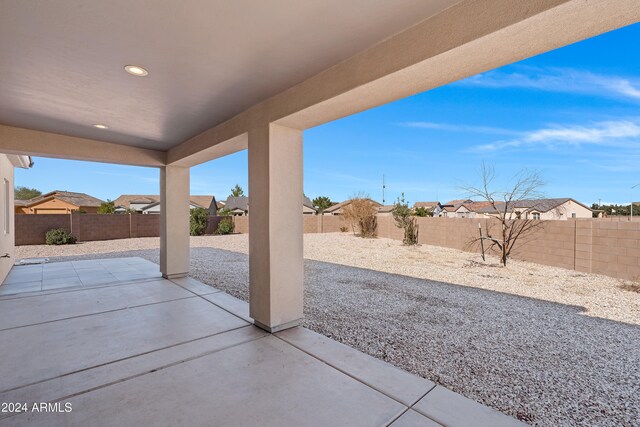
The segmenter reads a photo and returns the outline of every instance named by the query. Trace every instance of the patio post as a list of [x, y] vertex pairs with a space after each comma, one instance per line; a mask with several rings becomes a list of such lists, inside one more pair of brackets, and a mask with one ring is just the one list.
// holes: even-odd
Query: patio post
[[264, 124], [250, 128], [248, 142], [249, 184], [249, 254], [250, 276], [250, 314], [256, 325], [270, 332], [275, 332], [298, 325], [303, 316], [303, 228], [302, 207], [303, 197], [302, 152], [303, 148], [302, 131], [273, 124]]
[[188, 275], [190, 262], [189, 221], [190, 210], [189, 205], [190, 183], [190, 167], [184, 167], [168, 165], [160, 169], [160, 269], [163, 277], [171, 279]]

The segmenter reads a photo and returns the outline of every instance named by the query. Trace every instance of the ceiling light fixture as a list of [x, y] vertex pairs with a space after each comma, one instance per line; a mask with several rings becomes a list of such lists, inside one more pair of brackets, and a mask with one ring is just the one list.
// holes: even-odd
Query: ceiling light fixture
[[149, 72], [145, 69], [139, 66], [133, 65], [126, 65], [124, 68], [126, 72], [127, 72], [132, 75], [137, 76], [147, 76]]
[[105, 125], [101, 124], [93, 124], [93, 127], [100, 129], [107, 129], [109, 128]]

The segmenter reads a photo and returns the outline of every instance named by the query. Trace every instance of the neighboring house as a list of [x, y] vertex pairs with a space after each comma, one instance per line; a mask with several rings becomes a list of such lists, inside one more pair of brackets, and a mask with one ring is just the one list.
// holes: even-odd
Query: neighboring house
[[[116, 213], [123, 213], [130, 209], [139, 213], [156, 214], [160, 213], [160, 195], [120, 195], [114, 202], [116, 209]], [[208, 209], [211, 215], [215, 215], [217, 211], [218, 207], [215, 197], [210, 195], [191, 195], [189, 199], [190, 201], [190, 209], [199, 208]]]
[[224, 210], [229, 214], [235, 216], [244, 216], [248, 214], [249, 205], [249, 201], [248, 196], [238, 196], [240, 197], [229, 196], [224, 203]]
[[453, 216], [457, 218], [474, 218], [478, 216], [484, 216], [484, 214], [478, 212], [483, 209], [491, 206], [491, 202], [484, 201], [482, 202], [470, 201], [466, 201], [461, 203], [455, 211]]
[[386, 205], [378, 207], [378, 215], [381, 216], [392, 216], [392, 213], [395, 207], [395, 205]]
[[[243, 196], [237, 197], [229, 196], [224, 204], [223, 209], [233, 216], [241, 216], [248, 215], [249, 211], [249, 201], [248, 196]], [[316, 214], [317, 212], [313, 204], [309, 198], [305, 196], [303, 199], [302, 214], [309, 215]]]
[[307, 196], [303, 196], [303, 206], [302, 210], [304, 215], [308, 215], [317, 214], [317, 211], [312, 202]]
[[[343, 208], [351, 204], [351, 200], [347, 200], [332, 206], [324, 210], [323, 214], [332, 215], [342, 215], [343, 213]], [[371, 199], [366, 199], [368, 200], [377, 208], [379, 208], [383, 206], [382, 204]]]
[[67, 191], [58, 191], [56, 190], [28, 200], [15, 200], [15, 212], [21, 214], [68, 214], [73, 212], [96, 213], [103, 201], [84, 193], [71, 192]]
[[432, 202], [415, 202], [413, 208], [414, 212], [416, 208], [423, 208], [433, 213], [434, 216], [438, 216], [436, 214], [436, 210], [437, 210], [440, 204], [437, 200]]
[[452, 200], [443, 204], [439, 203], [434, 212], [434, 216], [445, 217], [456, 217], [456, 211], [465, 203], [473, 203], [473, 201], [469, 199], [458, 199], [456, 200]]
[[2, 231], [0, 234], [0, 284], [2, 284], [13, 265], [16, 260], [14, 259], [15, 251], [15, 213], [14, 189], [15, 185], [14, 180], [14, 167], [29, 169], [33, 164], [30, 156], [0, 154], [0, 211], [2, 214]]
[[[592, 218], [593, 211], [585, 205], [571, 198], [550, 198], [546, 199], [525, 200], [512, 203], [512, 206], [508, 206], [506, 211], [513, 214], [514, 217], [526, 219], [560, 220], [584, 218]], [[477, 211], [477, 212], [486, 216], [498, 216], [499, 214], [493, 206], [488, 206]], [[499, 212], [505, 212], [505, 203], [503, 202], [496, 205]]]

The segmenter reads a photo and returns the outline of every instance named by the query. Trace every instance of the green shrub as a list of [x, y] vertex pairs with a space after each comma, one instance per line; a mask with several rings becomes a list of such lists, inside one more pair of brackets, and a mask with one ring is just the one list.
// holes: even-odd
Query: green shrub
[[402, 199], [398, 198], [393, 210], [392, 213], [396, 226], [404, 230], [404, 234], [403, 243], [407, 245], [418, 245], [418, 229], [417, 220], [412, 215], [411, 209], [409, 207], [408, 202], [405, 201], [404, 194], [402, 192]]
[[77, 240], [75, 236], [63, 229], [53, 229], [46, 232], [46, 245], [58, 245], [75, 244]]
[[231, 234], [234, 230], [234, 225], [233, 221], [231, 217], [228, 217], [223, 219], [218, 223], [217, 230], [217, 234]]
[[209, 214], [208, 210], [203, 208], [195, 208], [190, 210], [190, 236], [200, 236], [205, 234], [207, 227], [208, 218]]

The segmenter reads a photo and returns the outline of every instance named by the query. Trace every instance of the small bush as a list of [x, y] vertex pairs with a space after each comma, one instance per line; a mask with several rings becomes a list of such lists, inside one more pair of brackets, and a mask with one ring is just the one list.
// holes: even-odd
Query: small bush
[[234, 229], [234, 224], [232, 218], [228, 217], [223, 219], [222, 219], [218, 224], [216, 232], [221, 235], [229, 234], [233, 233]]
[[195, 208], [190, 210], [190, 236], [200, 236], [205, 234], [207, 226], [209, 213], [207, 209], [201, 208]]
[[404, 197], [404, 193], [402, 193], [402, 199], [398, 198], [393, 210], [392, 213], [396, 226], [404, 230], [404, 234], [403, 243], [407, 245], [418, 245], [418, 227], [416, 219], [412, 217], [412, 213], [410, 208]]
[[341, 228], [340, 226], [340, 231], [343, 232], [343, 233], [348, 231], [348, 227], [344, 226], [342, 226]]
[[77, 238], [72, 234], [63, 229], [53, 229], [46, 232], [46, 245], [57, 245], [76, 244]]

